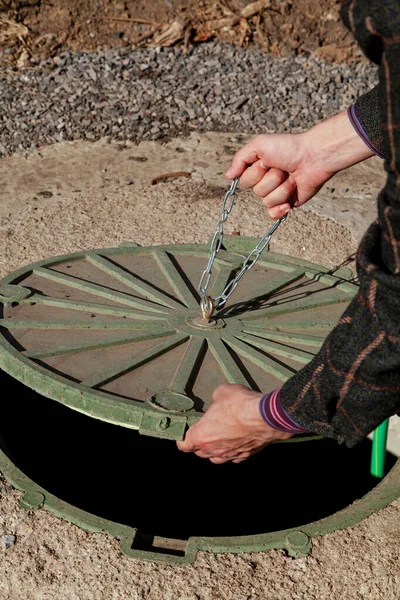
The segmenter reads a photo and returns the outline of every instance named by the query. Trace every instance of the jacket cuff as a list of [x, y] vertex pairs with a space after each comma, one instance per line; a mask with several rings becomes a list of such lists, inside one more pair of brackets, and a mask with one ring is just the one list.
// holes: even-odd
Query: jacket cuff
[[259, 405], [260, 414], [266, 424], [273, 428], [283, 432], [296, 434], [305, 433], [310, 431], [297, 424], [285, 411], [282, 406], [280, 400], [280, 388], [262, 396]]
[[369, 149], [377, 156], [383, 159], [384, 157], [382, 154], [373, 143], [366, 133], [357, 115], [356, 109], [356, 105], [354, 104], [347, 109], [347, 114], [350, 121], [352, 125], [356, 132], [360, 137]]

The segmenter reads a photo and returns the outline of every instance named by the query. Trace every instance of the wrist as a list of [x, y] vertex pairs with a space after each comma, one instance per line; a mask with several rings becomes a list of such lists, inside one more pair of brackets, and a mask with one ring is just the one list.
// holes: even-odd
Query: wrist
[[278, 440], [284, 440], [292, 437], [293, 433], [291, 432], [283, 431], [275, 427], [271, 427], [269, 423], [264, 420], [260, 411], [260, 401], [266, 396], [262, 394], [256, 394], [254, 398], [250, 402], [246, 402], [244, 419], [248, 427], [252, 432], [252, 433], [261, 437], [268, 433], [268, 437], [271, 441]]
[[308, 154], [308, 159], [315, 164], [319, 164], [324, 171], [332, 175], [371, 157], [374, 153], [366, 145], [357, 133], [350, 121], [346, 111], [342, 111], [336, 115], [314, 126], [303, 134]]

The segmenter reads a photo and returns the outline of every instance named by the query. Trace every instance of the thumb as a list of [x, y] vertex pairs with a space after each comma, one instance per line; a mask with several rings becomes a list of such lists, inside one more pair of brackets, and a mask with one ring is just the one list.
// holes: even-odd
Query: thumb
[[232, 162], [225, 175], [226, 179], [234, 179], [235, 177], [239, 177], [243, 174], [247, 167], [257, 161], [260, 157], [257, 148], [257, 141], [253, 140], [239, 150], [234, 156]]
[[195, 446], [193, 438], [192, 431], [193, 425], [186, 433], [184, 439], [184, 440], [175, 442], [178, 448], [178, 449], [184, 452], [193, 452], [195, 448]]

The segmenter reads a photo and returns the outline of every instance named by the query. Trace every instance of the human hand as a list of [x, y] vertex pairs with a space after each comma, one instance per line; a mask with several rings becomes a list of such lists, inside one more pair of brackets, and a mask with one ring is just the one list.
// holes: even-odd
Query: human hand
[[297, 207], [302, 205], [315, 195], [334, 174], [373, 155], [373, 154], [354, 130], [345, 111], [300, 134], [265, 134], [256, 137], [236, 153], [226, 175], [229, 180], [240, 176], [240, 185], [246, 189], [253, 188], [254, 193], [263, 200], [271, 219], [278, 219], [287, 214], [292, 206]]
[[217, 387], [213, 394], [213, 403], [202, 418], [187, 431], [184, 441], [177, 443], [178, 448], [185, 452], [193, 452], [201, 458], [209, 458], [212, 463], [219, 464], [230, 462], [239, 463], [246, 459], [274, 441], [290, 438], [292, 434], [282, 432], [268, 426], [261, 417], [258, 406], [263, 394], [254, 391], [242, 385], [230, 384], [224, 384]]

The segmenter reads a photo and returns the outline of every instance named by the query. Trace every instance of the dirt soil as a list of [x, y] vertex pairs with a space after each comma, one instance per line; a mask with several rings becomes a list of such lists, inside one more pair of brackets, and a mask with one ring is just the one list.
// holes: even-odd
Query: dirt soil
[[39, 60], [53, 56], [63, 49], [80, 50], [95, 50], [99, 48], [122, 47], [128, 48], [153, 45], [172, 46], [183, 46], [187, 49], [190, 45], [210, 40], [226, 41], [242, 47], [256, 44], [268, 52], [278, 56], [290, 54], [313, 54], [336, 61], [360, 60], [361, 55], [351, 35], [341, 22], [339, 12], [340, 0], [260, 0], [250, 3], [246, 0], [223, 0], [216, 2], [209, 0], [74, 0], [0, 0], [0, 50], [7, 51], [0, 55], [0, 65], [25, 67], [35, 65]]
[[[177, 567], [129, 559], [121, 554], [118, 541], [107, 535], [89, 533], [53, 516], [45, 510], [27, 512], [18, 507], [19, 493], [0, 480], [0, 535], [16, 535], [16, 544], [6, 550], [0, 549], [0, 600], [399, 600], [400, 580], [400, 499], [354, 527], [314, 539], [310, 557], [293, 560], [280, 550], [240, 555], [200, 553], [192, 565]], [[14, 155], [0, 161], [0, 179], [4, 182], [0, 210], [0, 271], [2, 275], [31, 261], [84, 248], [114, 246], [127, 241], [135, 241], [144, 245], [179, 242], [205, 242], [212, 233], [226, 186], [223, 175], [235, 149], [247, 140], [242, 136], [210, 133], [162, 144], [155, 142], [143, 142], [139, 145], [78, 142], [56, 144], [30, 153]], [[328, 183], [305, 209], [296, 210], [274, 236], [272, 249], [329, 266], [337, 265], [354, 252], [363, 230], [375, 217], [377, 192], [384, 179], [382, 161], [372, 159], [339, 175]], [[226, 231], [258, 236], [268, 223], [261, 203], [249, 192], [240, 191]], [[186, 171], [191, 177], [149, 184], [150, 179], [169, 171]], [[251, 510], [251, 497], [248, 506], [219, 506], [218, 499], [204, 499], [199, 486], [199, 502], [213, 503], [215, 510]], [[119, 487], [110, 473], [105, 473], [104, 485]], [[269, 484], [264, 490], [267, 508], [269, 493], [275, 493]]]

